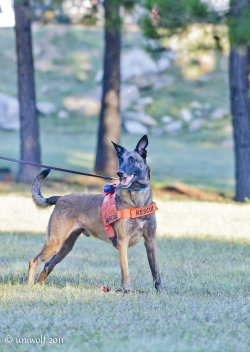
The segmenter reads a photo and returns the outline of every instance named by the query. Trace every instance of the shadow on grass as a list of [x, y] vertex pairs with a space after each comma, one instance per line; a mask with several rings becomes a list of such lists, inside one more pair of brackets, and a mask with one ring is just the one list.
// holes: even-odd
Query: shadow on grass
[[[247, 290], [249, 286], [249, 244], [244, 242], [226, 242], [214, 240], [207, 238], [162, 238], [157, 238], [160, 270], [164, 287], [171, 293], [179, 294], [189, 292], [196, 294], [218, 294], [222, 292], [235, 292]], [[46, 286], [51, 287], [63, 288], [67, 286], [92, 289], [98, 287], [106, 286], [120, 288], [120, 268], [118, 251], [105, 243], [92, 238], [79, 238], [71, 253], [58, 265], [46, 280]], [[29, 260], [37, 255], [42, 248], [44, 241], [44, 235], [34, 235], [25, 233], [1, 233], [0, 265], [1, 269], [0, 284], [22, 285], [26, 284]], [[142, 240], [138, 245], [129, 249], [129, 264], [132, 288], [142, 290], [152, 290], [152, 279]], [[38, 270], [38, 275], [43, 268], [42, 264]]]

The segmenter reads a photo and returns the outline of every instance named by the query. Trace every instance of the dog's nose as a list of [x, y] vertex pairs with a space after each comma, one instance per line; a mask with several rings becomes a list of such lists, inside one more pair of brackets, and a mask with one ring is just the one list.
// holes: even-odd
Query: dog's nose
[[123, 178], [124, 174], [120, 169], [119, 171], [118, 169], [117, 174], [119, 178]]

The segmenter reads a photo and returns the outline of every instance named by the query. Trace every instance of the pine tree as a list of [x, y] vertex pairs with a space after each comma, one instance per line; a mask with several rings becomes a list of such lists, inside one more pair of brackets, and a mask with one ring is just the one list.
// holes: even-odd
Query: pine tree
[[229, 61], [230, 93], [232, 118], [234, 134], [235, 154], [236, 192], [235, 199], [244, 203], [245, 198], [250, 198], [250, 98], [249, 94], [250, 64], [250, 0], [231, 0], [229, 11], [223, 14], [214, 12], [205, 4], [199, 0], [192, 0], [188, 1], [182, 0], [177, 1], [167, 0], [146, 0], [145, 5], [148, 10], [155, 8], [159, 11], [160, 17], [160, 30], [147, 15], [143, 22], [143, 28], [145, 35], [151, 38], [158, 39], [163, 36], [170, 35], [175, 32], [183, 31], [189, 24], [197, 22], [204, 23], [212, 23], [216, 24], [225, 23], [229, 26], [229, 38], [231, 47]]
[[[14, 5], [15, 11], [15, 17], [16, 25], [15, 29], [16, 33], [16, 47], [18, 71], [18, 94], [20, 109], [20, 123], [21, 145], [21, 159], [38, 163], [40, 163], [40, 154], [39, 131], [38, 119], [36, 107], [36, 102], [34, 76], [33, 58], [32, 49], [31, 17], [29, 2], [26, 0], [16, 0]], [[18, 180], [22, 182], [30, 182], [40, 169], [25, 165], [21, 165], [19, 171]]]

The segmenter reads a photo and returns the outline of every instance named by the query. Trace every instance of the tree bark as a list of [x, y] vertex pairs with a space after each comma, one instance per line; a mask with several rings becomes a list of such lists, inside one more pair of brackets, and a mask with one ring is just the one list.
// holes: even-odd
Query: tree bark
[[[18, 94], [20, 109], [20, 126], [21, 148], [21, 159], [30, 161], [40, 163], [40, 154], [39, 131], [38, 119], [36, 107], [34, 72], [32, 48], [31, 18], [31, 14], [29, 5], [29, 1], [19, 1], [15, 1], [15, 17], [16, 25], [15, 29], [16, 33], [16, 46], [18, 70]], [[30, 182], [39, 171], [39, 168], [37, 168], [25, 165], [20, 165], [18, 180], [22, 182]]]
[[232, 46], [230, 54], [230, 82], [231, 104], [231, 108], [233, 120], [235, 151], [236, 188], [236, 194], [235, 198], [237, 201], [244, 202], [246, 198], [250, 198], [250, 107], [248, 69], [248, 54], [250, 54], [246, 47], [242, 48]]
[[117, 160], [115, 151], [113, 146], [111, 140], [117, 143], [119, 142], [121, 125], [120, 108], [120, 62], [121, 40], [119, 21], [119, 5], [117, 1], [113, 3], [111, 0], [106, 0], [104, 4], [105, 12], [105, 41], [104, 64], [103, 89], [99, 125], [97, 152], [95, 166], [95, 172], [112, 176], [116, 174], [117, 168]]

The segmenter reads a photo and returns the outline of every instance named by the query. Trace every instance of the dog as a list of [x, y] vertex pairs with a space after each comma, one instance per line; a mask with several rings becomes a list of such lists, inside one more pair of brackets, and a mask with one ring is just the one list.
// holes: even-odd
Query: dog
[[[64, 196], [57, 196], [46, 198], [43, 197], [40, 190], [43, 182], [51, 170], [47, 169], [39, 174], [34, 180], [32, 184], [32, 196], [35, 203], [38, 207], [45, 208], [52, 205], [56, 205], [50, 218], [44, 245], [40, 253], [33, 259], [29, 261], [28, 286], [32, 286], [34, 282], [37, 269], [42, 263], [46, 261], [44, 268], [37, 282], [41, 284], [54, 268], [72, 249], [78, 237], [82, 234], [95, 237], [108, 243], [111, 243], [104, 226], [102, 215], [102, 206], [105, 194], [93, 194], [75, 193]], [[112, 142], [116, 151], [119, 162], [119, 168], [117, 172], [120, 182], [117, 187], [115, 195], [115, 199], [117, 210], [124, 209], [131, 209], [149, 206], [152, 202], [152, 193], [150, 183], [150, 169], [146, 162], [148, 141], [146, 134], [139, 141], [134, 151], [127, 151], [124, 147]], [[157, 291], [163, 291], [159, 271], [157, 256], [157, 251], [155, 238], [156, 232], [156, 223], [155, 212], [136, 218], [124, 218], [112, 223], [112, 227], [117, 236], [117, 242], [119, 254], [122, 278], [122, 290], [127, 293], [131, 290], [127, 255], [128, 247], [135, 245], [143, 236], [149, 263], [152, 274], [155, 287]]]

